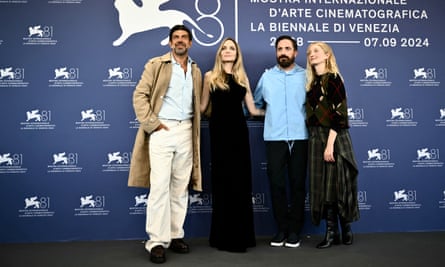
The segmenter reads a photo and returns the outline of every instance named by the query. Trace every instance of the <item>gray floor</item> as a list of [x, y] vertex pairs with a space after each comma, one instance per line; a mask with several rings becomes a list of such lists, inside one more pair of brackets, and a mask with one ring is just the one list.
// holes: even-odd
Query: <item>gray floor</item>
[[[191, 253], [186, 255], [174, 254], [168, 250], [166, 263], [158, 266], [190, 266], [194, 267], [209, 266], [309, 266], [342, 267], [346, 266], [407, 267], [413, 266], [432, 267], [445, 266], [445, 232], [418, 232], [414, 233], [387, 233], [355, 234], [355, 243], [351, 246], [338, 245], [328, 249], [320, 250], [314, 247], [321, 240], [322, 236], [305, 237], [301, 247], [296, 249], [284, 248], [273, 248], [268, 246], [268, 237], [259, 237], [257, 247], [251, 249], [246, 253], [230, 253], [216, 250], [207, 246], [207, 239], [195, 239], [187, 240], [191, 247]], [[148, 254], [144, 251], [142, 242], [138, 240], [118, 240], [112, 241], [41, 243], [15, 244], [0, 244], [0, 267], [87, 267], [91, 266], [122, 267], [155, 266], [149, 260]]]

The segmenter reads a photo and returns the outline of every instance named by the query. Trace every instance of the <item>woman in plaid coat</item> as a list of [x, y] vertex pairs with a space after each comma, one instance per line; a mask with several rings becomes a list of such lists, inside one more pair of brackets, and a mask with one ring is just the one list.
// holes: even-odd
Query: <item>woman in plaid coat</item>
[[350, 223], [359, 219], [359, 212], [357, 198], [357, 181], [358, 171], [349, 131], [346, 95], [342, 77], [340, 73], [331, 47], [323, 42], [316, 42], [310, 44], [307, 50], [307, 92], [306, 109], [307, 117], [306, 121], [309, 132], [309, 161], [311, 218], [314, 224], [318, 226], [322, 219], [326, 219], [326, 232], [324, 240], [318, 244], [316, 248], [327, 248], [334, 244], [340, 244], [340, 236], [338, 228], [338, 221], [340, 221], [342, 243], [348, 245], [352, 244], [353, 238]]

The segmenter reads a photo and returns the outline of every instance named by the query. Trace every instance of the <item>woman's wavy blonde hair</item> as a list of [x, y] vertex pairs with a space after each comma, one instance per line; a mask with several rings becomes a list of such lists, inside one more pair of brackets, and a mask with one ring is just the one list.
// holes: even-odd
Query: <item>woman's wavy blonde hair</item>
[[319, 47], [327, 54], [328, 54], [328, 58], [326, 60], [326, 73], [331, 73], [335, 75], [339, 75], [341, 79], [343, 79], [340, 73], [336, 60], [335, 56], [331, 47], [327, 43], [318, 41], [319, 42], [314, 42], [309, 45], [307, 49], [306, 55], [307, 59], [306, 68], [306, 77], [307, 81], [306, 86], [306, 91], [310, 91], [311, 89], [312, 83], [315, 79], [316, 76], [315, 67], [311, 65], [309, 60], [308, 53], [310, 48], [314, 46], [318, 46]]
[[244, 67], [242, 53], [239, 45], [233, 38], [227, 37], [221, 42], [216, 54], [214, 66], [211, 72], [210, 79], [210, 90], [217, 88], [224, 90], [228, 90], [229, 86], [227, 82], [227, 74], [223, 68], [223, 64], [221, 56], [221, 52], [224, 45], [227, 41], [231, 41], [235, 44], [236, 50], [236, 56], [235, 61], [233, 65], [232, 71], [232, 75], [235, 82], [244, 87], [248, 87], [247, 75]]

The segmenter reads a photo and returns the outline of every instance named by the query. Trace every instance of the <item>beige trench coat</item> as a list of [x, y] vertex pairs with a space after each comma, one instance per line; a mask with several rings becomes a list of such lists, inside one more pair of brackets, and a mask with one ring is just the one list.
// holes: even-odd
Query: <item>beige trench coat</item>
[[[142, 76], [133, 93], [133, 105], [137, 119], [141, 123], [137, 132], [133, 149], [128, 180], [128, 186], [133, 187], [141, 187], [148, 188], [150, 185], [150, 161], [148, 151], [148, 147], [150, 135], [161, 123], [157, 116], [159, 112], [170, 81], [172, 72], [171, 53], [167, 53], [159, 57], [152, 58], [146, 64]], [[196, 63], [192, 61], [193, 95], [194, 112], [192, 132], [193, 136], [193, 166], [191, 176], [191, 185], [194, 190], [198, 191], [202, 191], [202, 182], [200, 152], [200, 100], [202, 89], [202, 75], [200, 70]]]

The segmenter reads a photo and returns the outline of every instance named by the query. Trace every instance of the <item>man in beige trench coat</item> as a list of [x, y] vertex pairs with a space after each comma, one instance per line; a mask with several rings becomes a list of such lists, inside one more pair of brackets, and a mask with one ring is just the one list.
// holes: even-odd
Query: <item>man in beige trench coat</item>
[[140, 127], [137, 133], [133, 150], [129, 175], [128, 186], [150, 188], [147, 204], [146, 231], [150, 238], [145, 245], [146, 250], [150, 252], [150, 260], [155, 263], [162, 263], [166, 261], [165, 249], [169, 248], [176, 253], [189, 253], [189, 246], [183, 241], [184, 233], [183, 227], [188, 205], [188, 188], [190, 184], [195, 191], [202, 191], [200, 156], [200, 99], [202, 88], [202, 76], [199, 67], [188, 55], [188, 50], [192, 43], [192, 36], [190, 30], [183, 25], [176, 25], [170, 30], [169, 41], [171, 52], [151, 59], [146, 63], [142, 76], [133, 94], [133, 105]]

